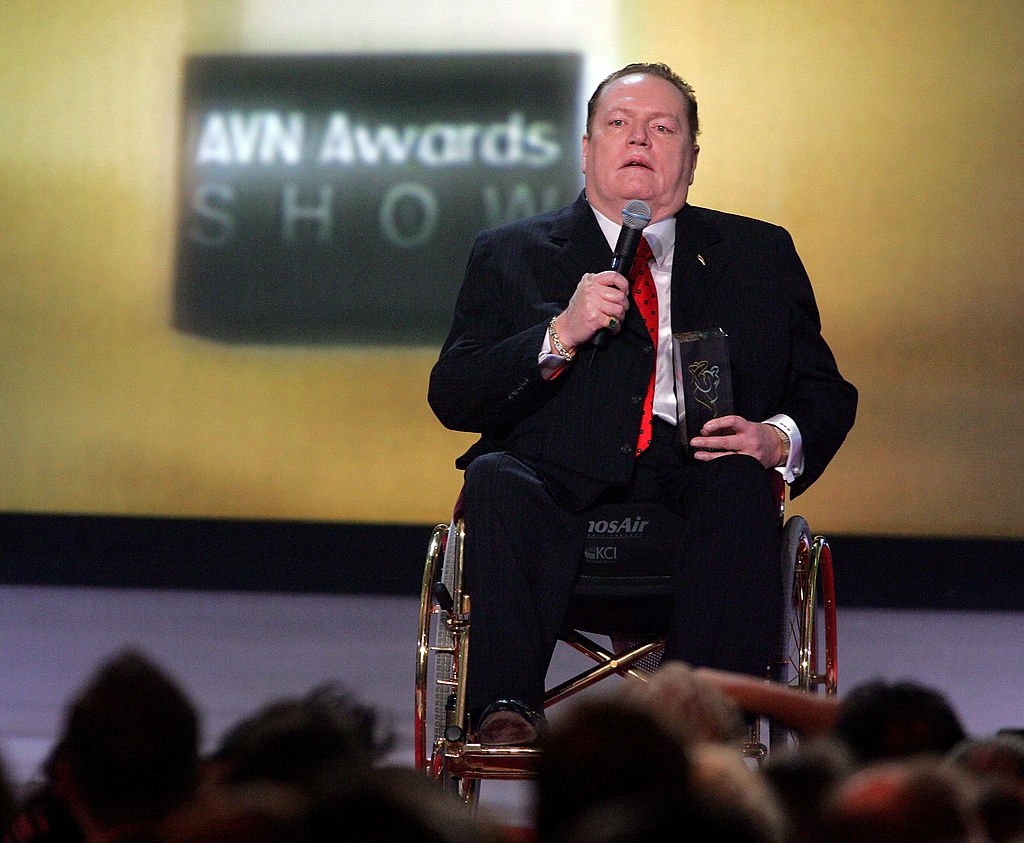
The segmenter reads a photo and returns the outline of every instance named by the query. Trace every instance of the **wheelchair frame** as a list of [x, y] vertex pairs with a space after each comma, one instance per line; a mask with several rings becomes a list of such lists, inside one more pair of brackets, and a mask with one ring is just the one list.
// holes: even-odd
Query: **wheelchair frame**
[[[521, 780], [534, 778], [539, 752], [536, 747], [484, 746], [468, 740], [466, 700], [471, 599], [463, 588], [465, 523], [457, 514], [451, 524], [437, 524], [430, 538], [422, 583], [416, 663], [414, 730], [416, 767], [469, 803], [477, 799], [479, 781], [489, 779]], [[812, 536], [805, 519], [797, 515], [784, 522], [785, 488], [779, 477], [781, 549], [785, 618], [775, 653], [766, 668], [766, 679], [806, 692], [837, 693], [837, 642], [835, 588], [831, 550], [824, 536]], [[639, 662], [664, 649], [664, 638], [643, 640], [615, 653], [578, 630], [566, 630], [560, 640], [592, 659], [595, 665], [545, 692], [545, 709], [614, 674], [636, 681], [647, 681]], [[761, 762], [770, 749], [792, 742], [796, 738], [786, 726], [768, 720], [768, 747], [762, 742], [760, 721], [756, 721], [743, 753]], [[430, 723], [430, 685], [433, 689], [433, 729]], [[818, 623], [819, 581], [823, 624]], [[823, 655], [824, 671], [818, 670]]]

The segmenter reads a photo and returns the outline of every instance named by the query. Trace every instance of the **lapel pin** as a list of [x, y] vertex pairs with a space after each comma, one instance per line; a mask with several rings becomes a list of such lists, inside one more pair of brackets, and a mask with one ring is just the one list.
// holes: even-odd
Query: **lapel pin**
[[703, 266], [706, 266], [706, 262], [704, 256], [698, 253], [697, 258], [698, 262]]

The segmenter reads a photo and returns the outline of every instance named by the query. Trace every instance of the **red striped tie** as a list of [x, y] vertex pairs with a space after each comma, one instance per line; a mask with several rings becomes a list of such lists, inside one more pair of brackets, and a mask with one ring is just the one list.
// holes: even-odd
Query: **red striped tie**
[[658, 297], [649, 263], [653, 256], [649, 245], [645, 238], [641, 237], [629, 276], [633, 299], [641, 314], [652, 340], [653, 346], [651, 369], [643, 410], [636, 450], [637, 457], [651, 444], [652, 436], [653, 406], [658, 339]]

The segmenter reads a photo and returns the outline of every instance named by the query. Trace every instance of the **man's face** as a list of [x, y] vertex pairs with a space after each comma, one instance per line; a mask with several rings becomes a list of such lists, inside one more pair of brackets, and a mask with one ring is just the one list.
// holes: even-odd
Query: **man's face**
[[653, 222], [672, 216], [684, 205], [695, 170], [699, 147], [691, 141], [686, 106], [682, 93], [667, 80], [642, 74], [634, 74], [615, 80], [603, 90], [596, 104], [588, 135], [583, 138], [583, 170], [588, 201], [610, 219], [620, 220], [623, 206], [632, 199], [641, 199], [651, 207]]

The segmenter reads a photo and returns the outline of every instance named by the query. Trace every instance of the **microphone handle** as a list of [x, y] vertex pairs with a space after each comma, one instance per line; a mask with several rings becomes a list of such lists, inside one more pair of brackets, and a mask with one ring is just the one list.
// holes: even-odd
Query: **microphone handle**
[[[610, 269], [619, 273], [628, 279], [632, 264], [640, 239], [641, 231], [637, 229], [630, 229], [624, 226], [621, 231], [617, 246], [611, 262]], [[592, 345], [596, 348], [605, 348], [614, 335], [610, 328], [605, 327], [598, 330], [591, 339]]]
[[614, 254], [611, 262], [610, 269], [619, 273], [628, 279], [631, 268], [636, 251], [635, 245], [634, 248], [622, 254]]
[[606, 347], [614, 335], [609, 327], [605, 327], [598, 330], [591, 339], [591, 344], [596, 348], [600, 349]]

